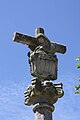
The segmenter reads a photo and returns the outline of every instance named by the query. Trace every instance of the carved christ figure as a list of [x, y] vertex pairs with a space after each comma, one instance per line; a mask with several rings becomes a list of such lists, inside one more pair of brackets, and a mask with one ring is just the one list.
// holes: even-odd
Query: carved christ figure
[[56, 43], [51, 42], [44, 34], [44, 30], [41, 28], [37, 28], [36, 31], [35, 37], [33, 37], [19, 33], [15, 33], [13, 39], [14, 41], [19, 42], [23, 44], [29, 45], [27, 46], [30, 48], [30, 52], [28, 53], [30, 68], [31, 75], [33, 75], [33, 76], [38, 78], [41, 81], [49, 80], [53, 80], [57, 79], [57, 72], [58, 60], [56, 55], [55, 54], [56, 52], [64, 54], [66, 51], [66, 46]]

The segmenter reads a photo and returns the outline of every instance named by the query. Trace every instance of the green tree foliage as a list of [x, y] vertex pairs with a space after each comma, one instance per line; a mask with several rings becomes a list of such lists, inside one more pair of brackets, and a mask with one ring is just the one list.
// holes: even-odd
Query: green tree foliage
[[[75, 93], [78, 94], [80, 94], [80, 85], [79, 83], [76, 87], [75, 85], [76, 91]], [[78, 69], [80, 69], [80, 63], [78, 63], [77, 66]], [[80, 57], [79, 57], [75, 60], [80, 61]], [[80, 76], [78, 78], [80, 83]]]

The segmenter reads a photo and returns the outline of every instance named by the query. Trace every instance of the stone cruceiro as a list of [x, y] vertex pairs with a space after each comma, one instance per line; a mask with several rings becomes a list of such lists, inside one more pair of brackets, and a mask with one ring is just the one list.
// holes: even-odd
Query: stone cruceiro
[[57, 102], [58, 98], [61, 98], [64, 94], [63, 87], [62, 83], [58, 83], [54, 84], [51, 80], [55, 80], [57, 79], [58, 63], [58, 59], [56, 55], [54, 54], [57, 53], [55, 52], [64, 54], [66, 51], [66, 46], [58, 43], [52, 42], [45, 36], [43, 28], [37, 28], [35, 31], [35, 37], [34, 37], [27, 35], [19, 33], [18, 32], [14, 33], [13, 40], [20, 43], [25, 44], [30, 48], [30, 51], [28, 53], [30, 69], [30, 72], [33, 77], [33, 78], [30, 85], [29, 85], [24, 93], [25, 101], [24, 100], [25, 105], [33, 105], [33, 109], [35, 118], [35, 120], [52, 120], [52, 113], [54, 110], [54, 106], [53, 104]]

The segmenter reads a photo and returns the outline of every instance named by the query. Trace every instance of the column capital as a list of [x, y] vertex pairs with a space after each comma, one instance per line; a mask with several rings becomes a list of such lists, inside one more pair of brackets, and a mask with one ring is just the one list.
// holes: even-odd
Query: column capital
[[32, 80], [32, 84], [28, 86], [28, 87], [24, 94], [25, 98], [25, 104], [28, 105], [40, 105], [41, 107], [42, 103], [46, 105], [51, 106], [56, 102], [57, 102], [58, 98], [62, 97], [64, 93], [62, 89], [62, 84], [61, 83], [57, 84], [59, 83], [55, 84], [51, 83], [53, 82], [47, 81], [47, 80], [42, 82], [38, 80], [36, 79], [38, 78], [36, 78]]

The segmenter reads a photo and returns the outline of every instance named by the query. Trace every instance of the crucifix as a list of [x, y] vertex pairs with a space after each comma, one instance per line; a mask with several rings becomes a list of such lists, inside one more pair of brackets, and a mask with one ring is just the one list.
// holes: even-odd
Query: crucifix
[[64, 92], [62, 86], [63, 86], [62, 83], [58, 83], [54, 84], [50, 81], [52, 80], [56, 80], [57, 79], [58, 63], [58, 59], [55, 53], [60, 53], [64, 54], [66, 51], [66, 46], [58, 43], [52, 42], [47, 38], [44, 32], [44, 29], [42, 28], [37, 28], [35, 31], [35, 37], [34, 37], [20, 33], [17, 33], [19, 32], [14, 33], [13, 39], [16, 43], [17, 42], [27, 45], [30, 49], [30, 51], [28, 53], [30, 68], [30, 72], [33, 77], [32, 81], [31, 79], [31, 84], [29, 85], [24, 93], [25, 101], [24, 100], [25, 105], [33, 105], [33, 109], [35, 118], [35, 120], [52, 120], [52, 113], [54, 110], [54, 106], [53, 104], [57, 102], [58, 98], [61, 98], [63, 96]]

